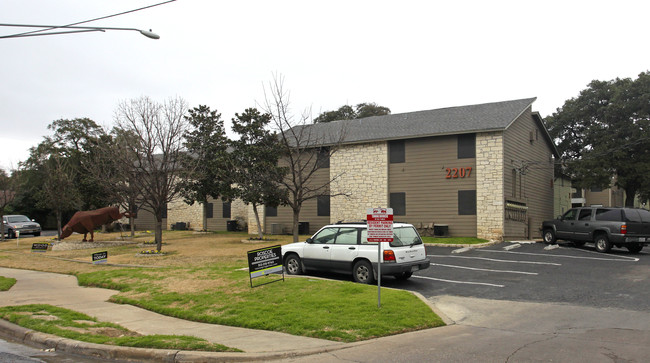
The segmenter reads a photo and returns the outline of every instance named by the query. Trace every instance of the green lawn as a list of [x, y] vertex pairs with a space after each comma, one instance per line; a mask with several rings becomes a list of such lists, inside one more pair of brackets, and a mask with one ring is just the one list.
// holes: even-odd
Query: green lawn
[[[330, 281], [312, 278], [290, 278], [271, 284], [250, 288], [248, 271], [241, 271], [232, 266], [212, 266], [192, 269], [179, 268], [155, 270], [120, 270], [80, 274], [78, 278], [81, 285], [118, 289], [123, 292], [111, 298], [113, 302], [130, 304], [166, 315], [194, 321], [284, 332], [291, 334], [348, 342], [355, 341], [444, 325], [442, 321], [430, 308], [409, 292], [382, 288], [382, 308], [377, 308], [377, 287], [350, 282]], [[181, 276], [187, 278], [193, 276], [202, 281], [201, 286], [190, 287], [193, 291], [181, 291], [173, 284]], [[275, 274], [266, 279], [279, 279]]]
[[12, 278], [8, 278], [1, 276], [0, 277], [0, 291], [8, 291], [16, 282], [16, 280]]
[[0, 307], [0, 317], [13, 323], [26, 328], [75, 340], [99, 344], [146, 348], [212, 351], [220, 352], [227, 351], [240, 351], [236, 349], [217, 344], [211, 343], [203, 339], [190, 336], [168, 335], [151, 335], [143, 336], [129, 330], [117, 324], [105, 322], [98, 322], [95, 318], [71, 310], [43, 304], [33, 304], [29, 305]]

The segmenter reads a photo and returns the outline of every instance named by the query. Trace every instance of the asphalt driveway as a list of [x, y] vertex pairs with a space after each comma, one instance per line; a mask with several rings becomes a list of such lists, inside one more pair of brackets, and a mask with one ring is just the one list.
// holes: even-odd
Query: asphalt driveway
[[381, 282], [383, 286], [417, 291], [428, 298], [443, 295], [514, 301], [562, 303], [601, 308], [616, 308], [640, 311], [650, 311], [650, 255], [646, 250], [634, 255], [623, 249], [615, 249], [609, 254], [598, 253], [590, 246], [577, 248], [568, 243], [559, 245], [559, 248], [547, 250], [543, 243], [525, 244], [511, 250], [513, 243], [502, 243], [486, 248], [472, 249], [458, 253], [459, 248], [427, 247], [427, 253], [433, 263], [429, 269], [417, 273], [407, 282], [386, 278]]

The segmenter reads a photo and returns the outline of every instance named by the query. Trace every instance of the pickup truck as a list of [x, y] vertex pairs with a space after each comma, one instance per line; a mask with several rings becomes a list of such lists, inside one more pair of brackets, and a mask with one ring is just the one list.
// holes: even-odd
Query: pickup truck
[[583, 207], [571, 209], [555, 220], [544, 221], [541, 228], [544, 241], [549, 244], [554, 243], [557, 239], [571, 241], [577, 246], [581, 246], [587, 243], [594, 243], [595, 249], [600, 252], [609, 252], [613, 246], [619, 247], [625, 247], [632, 253], [639, 253], [642, 248], [650, 243], [650, 211], [644, 209], [609, 207]]

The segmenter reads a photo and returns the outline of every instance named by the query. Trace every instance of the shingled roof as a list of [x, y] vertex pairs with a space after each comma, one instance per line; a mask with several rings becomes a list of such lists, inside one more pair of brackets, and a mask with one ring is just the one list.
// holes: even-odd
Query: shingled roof
[[338, 135], [344, 135], [343, 144], [356, 143], [363, 143], [375, 141], [469, 133], [479, 132], [500, 131], [504, 130], [532, 105], [536, 98], [524, 99], [437, 109], [381, 116], [376, 116], [359, 119], [336, 121], [303, 126], [313, 140], [319, 140], [321, 145], [333, 144], [340, 140]]

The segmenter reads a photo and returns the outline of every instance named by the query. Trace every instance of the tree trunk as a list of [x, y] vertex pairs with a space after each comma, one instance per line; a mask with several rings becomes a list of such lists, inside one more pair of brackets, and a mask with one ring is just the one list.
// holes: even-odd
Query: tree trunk
[[256, 203], [252, 203], [253, 208], [256, 221], [257, 225], [258, 235], [260, 240], [262, 240], [264, 236], [258, 212]]
[[129, 216], [129, 221], [131, 236], [132, 238], [135, 237], [135, 219], [132, 215], [130, 218]]
[[157, 252], [160, 252], [162, 248], [162, 218], [161, 213], [156, 213], [156, 217], [155, 234], [155, 240], [156, 244]]
[[62, 228], [61, 224], [62, 216], [62, 212], [58, 210], [56, 211], [57, 229], [57, 240], [61, 241], [61, 234]]
[[299, 220], [300, 208], [294, 208], [293, 211], [293, 242], [298, 242], [299, 240]]
[[628, 187], [624, 189], [625, 191], [625, 207], [634, 207], [634, 202], [637, 190], [637, 188], [633, 187]]
[[204, 198], [206, 199], [202, 202], [203, 206], [202, 223], [203, 224], [201, 230], [203, 231], [207, 231], [208, 229], [207, 230], [208, 217], [207, 219], [208, 209], [209, 205], [207, 201], [207, 198]]

